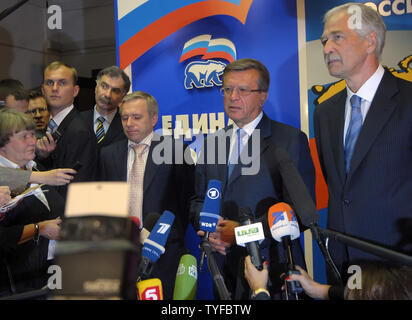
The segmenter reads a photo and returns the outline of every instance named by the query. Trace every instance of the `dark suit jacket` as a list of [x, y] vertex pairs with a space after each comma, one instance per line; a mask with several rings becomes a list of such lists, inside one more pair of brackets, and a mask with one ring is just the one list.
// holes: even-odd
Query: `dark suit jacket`
[[[313, 197], [314, 196], [315, 174], [313, 163], [310, 154], [306, 135], [294, 127], [271, 120], [264, 114], [255, 131], [260, 130], [260, 138], [257, 142], [261, 145], [252, 158], [259, 166], [258, 172], [253, 175], [242, 175], [241, 169], [246, 167], [239, 164], [235, 166], [229, 180], [227, 178], [227, 163], [216, 164], [219, 156], [218, 147], [222, 153], [226, 151], [226, 160], [229, 155], [230, 142], [227, 138], [227, 145], [222, 147], [222, 143], [228, 136], [227, 132], [233, 127], [230, 126], [207, 137], [196, 167], [196, 198], [192, 201], [191, 218], [195, 228], [198, 229], [198, 219], [209, 180], [214, 179], [222, 181], [222, 202], [220, 215], [231, 220], [239, 221], [238, 211], [240, 207], [245, 206], [249, 207], [255, 215], [255, 219], [263, 222], [267, 220], [268, 209], [274, 204], [281, 201], [293, 204], [284, 186], [273, 156], [274, 148], [283, 147], [290, 155]], [[232, 293], [232, 298], [248, 299], [248, 285], [244, 282], [243, 271], [243, 259], [246, 255], [246, 250], [234, 244], [227, 255], [223, 270], [228, 288]], [[284, 271], [283, 249], [272, 238], [269, 232], [261, 246], [261, 252], [270, 262], [270, 277], [272, 281], [272, 291], [280, 292], [279, 274]], [[293, 247], [296, 263], [304, 265], [303, 255], [298, 241], [293, 241]], [[211, 138], [217, 141], [212, 151], [216, 154], [211, 164], [207, 159], [210, 152], [208, 142]], [[243, 153], [252, 150], [253, 137], [249, 137], [248, 148], [244, 148]], [[244, 289], [235, 289], [243, 281]], [[221, 259], [221, 255], [217, 255], [217, 259]]]
[[[186, 253], [184, 238], [188, 222], [188, 217], [189, 199], [193, 195], [194, 179], [194, 169], [192, 165], [184, 164], [157, 164], [153, 162], [153, 151], [160, 143], [165, 141], [163, 136], [160, 142], [156, 133], [150, 148], [144, 174], [143, 219], [150, 213], [154, 212], [162, 214], [164, 210], [169, 210], [176, 216], [166, 245], [165, 252], [155, 264], [154, 275], [161, 279], [164, 292], [165, 299], [172, 299], [177, 268], [181, 256]], [[111, 144], [101, 149], [100, 160], [100, 176], [103, 181], [127, 181], [127, 168], [128, 140], [125, 139]], [[173, 160], [176, 155], [172, 148]], [[170, 142], [175, 143], [170, 136]]]
[[[1, 247], [0, 254], [0, 294], [7, 295], [12, 294], [9, 290], [9, 279], [6, 268], [6, 263], [9, 265], [13, 279], [16, 285], [17, 293], [38, 289], [47, 284], [47, 277], [48, 279], [47, 269], [49, 265], [47, 258], [49, 240], [41, 236], [37, 246], [32, 239], [20, 245], [17, 244], [22, 232], [16, 241], [12, 242], [10, 240]], [[43, 186], [42, 189], [49, 191], [44, 193], [47, 199], [50, 208], [50, 212], [43, 203], [34, 196], [27, 197], [13, 209], [6, 213], [6, 217], [0, 222], [1, 227], [7, 228], [9, 231], [21, 228], [25, 225], [64, 216], [64, 200], [51, 186]]]
[[[344, 129], [344, 112], [347, 90], [342, 91], [315, 108], [314, 115], [314, 127], [318, 153], [323, 173], [327, 183], [329, 192], [328, 215], [328, 228], [394, 248], [401, 249], [402, 238], [412, 231], [402, 231], [402, 225], [412, 219], [412, 83], [396, 78], [386, 70], [371, 105], [360, 132], [351, 162], [350, 172], [346, 175], [344, 167], [343, 135]], [[352, 259], [365, 259], [373, 257], [350, 247], [347, 252], [343, 245], [332, 241], [330, 247], [332, 257], [338, 265]]]
[[[105, 135], [104, 139], [102, 140], [100, 144], [97, 144], [97, 139], [94, 140], [98, 148], [100, 149], [112, 143], [126, 138], [123, 129], [120, 117], [119, 111], [117, 108], [116, 114], [111, 123], [108, 130]], [[86, 111], [81, 112], [80, 115], [81, 117], [87, 125], [88, 129], [89, 129], [91, 134], [95, 136], [94, 125], [94, 108]]]
[[[44, 159], [37, 158], [36, 161], [42, 165], [48, 170], [59, 168], [72, 168], [77, 161], [81, 162], [82, 167], [74, 177], [73, 182], [93, 181], [96, 179], [97, 153], [97, 149], [95, 141], [95, 135], [90, 133], [85, 122], [79, 116], [79, 112], [75, 107], [64, 119], [58, 127], [57, 130], [60, 132], [61, 136], [57, 143], [56, 149], [51, 154], [48, 158]], [[65, 199], [68, 185], [56, 188], [58, 191]]]

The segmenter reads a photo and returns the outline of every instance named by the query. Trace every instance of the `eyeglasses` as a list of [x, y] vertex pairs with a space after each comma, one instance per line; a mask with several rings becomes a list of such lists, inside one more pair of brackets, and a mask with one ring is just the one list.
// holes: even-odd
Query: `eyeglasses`
[[37, 108], [29, 110], [25, 113], [35, 115], [38, 110], [39, 112], [40, 113], [44, 113], [48, 111], [48, 109], [46, 108]]
[[230, 96], [232, 95], [234, 90], [237, 89], [237, 93], [241, 96], [243, 97], [248, 96], [252, 93], [255, 92], [261, 92], [264, 90], [258, 89], [253, 89], [237, 87], [223, 87], [219, 89], [220, 93], [224, 96]]

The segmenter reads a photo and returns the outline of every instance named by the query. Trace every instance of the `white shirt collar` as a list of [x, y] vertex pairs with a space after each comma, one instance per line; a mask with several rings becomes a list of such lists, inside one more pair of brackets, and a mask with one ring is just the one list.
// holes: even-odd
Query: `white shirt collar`
[[57, 114], [55, 116], [51, 116], [51, 119], [53, 119], [57, 125], [58, 127], [61, 123], [74, 107], [73, 103], [72, 105], [62, 110]]
[[[263, 112], [261, 111], [259, 115], [252, 121], [245, 125], [244, 125], [242, 129], [249, 135], [247, 136], [251, 136], [254, 130], [262, 118], [263, 116]], [[235, 124], [237, 123], [233, 123], [233, 131], [236, 132], [239, 127]]]
[[93, 123], [96, 123], [98, 118], [101, 116], [102, 117], [103, 117], [108, 124], [111, 124], [116, 114], [117, 110], [117, 108], [112, 112], [104, 116], [99, 113], [95, 104], [94, 110], [94, 114]]
[[[20, 169], [20, 166], [13, 162], [1, 155], [0, 156], [0, 166], [10, 168]], [[27, 168], [25, 169], [32, 170], [34, 167], [36, 170], [37, 165], [33, 160], [28, 161], [25, 166]]]
[[[357, 92], [356, 95], [367, 101], [371, 103], [377, 90], [380, 83], [384, 74], [384, 68], [380, 64], [377, 69], [373, 75], [365, 82]], [[350, 90], [348, 86], [347, 87], [347, 95], [349, 100], [355, 93], [354, 93]]]
[[153, 137], [154, 133], [153, 130], [150, 134], [145, 137], [142, 141], [137, 144], [134, 142], [130, 140], [128, 140], [128, 146], [129, 148], [139, 144], [145, 144], [149, 146], [150, 147]]

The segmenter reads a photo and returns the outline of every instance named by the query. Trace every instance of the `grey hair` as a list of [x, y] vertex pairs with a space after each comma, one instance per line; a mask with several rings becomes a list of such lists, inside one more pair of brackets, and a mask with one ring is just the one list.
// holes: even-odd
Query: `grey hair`
[[142, 99], [146, 101], [148, 113], [153, 117], [155, 115], [159, 113], [158, 104], [155, 98], [151, 95], [145, 92], [141, 91], [136, 91], [126, 95], [123, 99], [121, 104], [119, 108], [120, 114], [121, 116], [123, 108], [123, 104], [129, 101], [138, 99]]
[[375, 51], [375, 55], [379, 61], [385, 44], [386, 28], [381, 16], [377, 11], [370, 7], [361, 3], [357, 3], [351, 2], [333, 8], [326, 12], [324, 16], [323, 21], [325, 23], [334, 15], [342, 11], [347, 11], [350, 16], [349, 8], [353, 6], [360, 8], [361, 14], [361, 28], [356, 28], [354, 29], [357, 33], [362, 39], [366, 37], [371, 31], [375, 32], [377, 36], [377, 45]]

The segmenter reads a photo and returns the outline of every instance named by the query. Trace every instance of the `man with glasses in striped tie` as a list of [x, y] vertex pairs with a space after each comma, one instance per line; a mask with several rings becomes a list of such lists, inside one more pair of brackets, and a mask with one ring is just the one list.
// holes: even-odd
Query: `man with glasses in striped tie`
[[[394, 77], [389, 71], [384, 69], [379, 62], [385, 42], [386, 27], [380, 15], [370, 7], [357, 3], [348, 3], [328, 10], [324, 18], [324, 30], [321, 38], [325, 62], [331, 76], [346, 80], [346, 88], [315, 108], [314, 115], [314, 129], [319, 159], [329, 192], [328, 211], [328, 228], [399, 250], [412, 250], [409, 243], [409, 248], [397, 246], [404, 235], [400, 232], [402, 223], [411, 222], [412, 176], [412, 83]], [[377, 257], [330, 240], [329, 248], [331, 255], [343, 276], [347, 274], [347, 267], [351, 261], [358, 259], [377, 259]]]
[[101, 70], [97, 75], [95, 93], [95, 99], [96, 103], [95, 107], [88, 111], [81, 112], [81, 116], [88, 125], [90, 130], [92, 130], [96, 137], [96, 143], [99, 150], [103, 147], [108, 145], [114, 142], [125, 138], [119, 114], [118, 108], [124, 96], [126, 95], [130, 88], [130, 80], [126, 73], [123, 70], [116, 66], [111, 66]]

